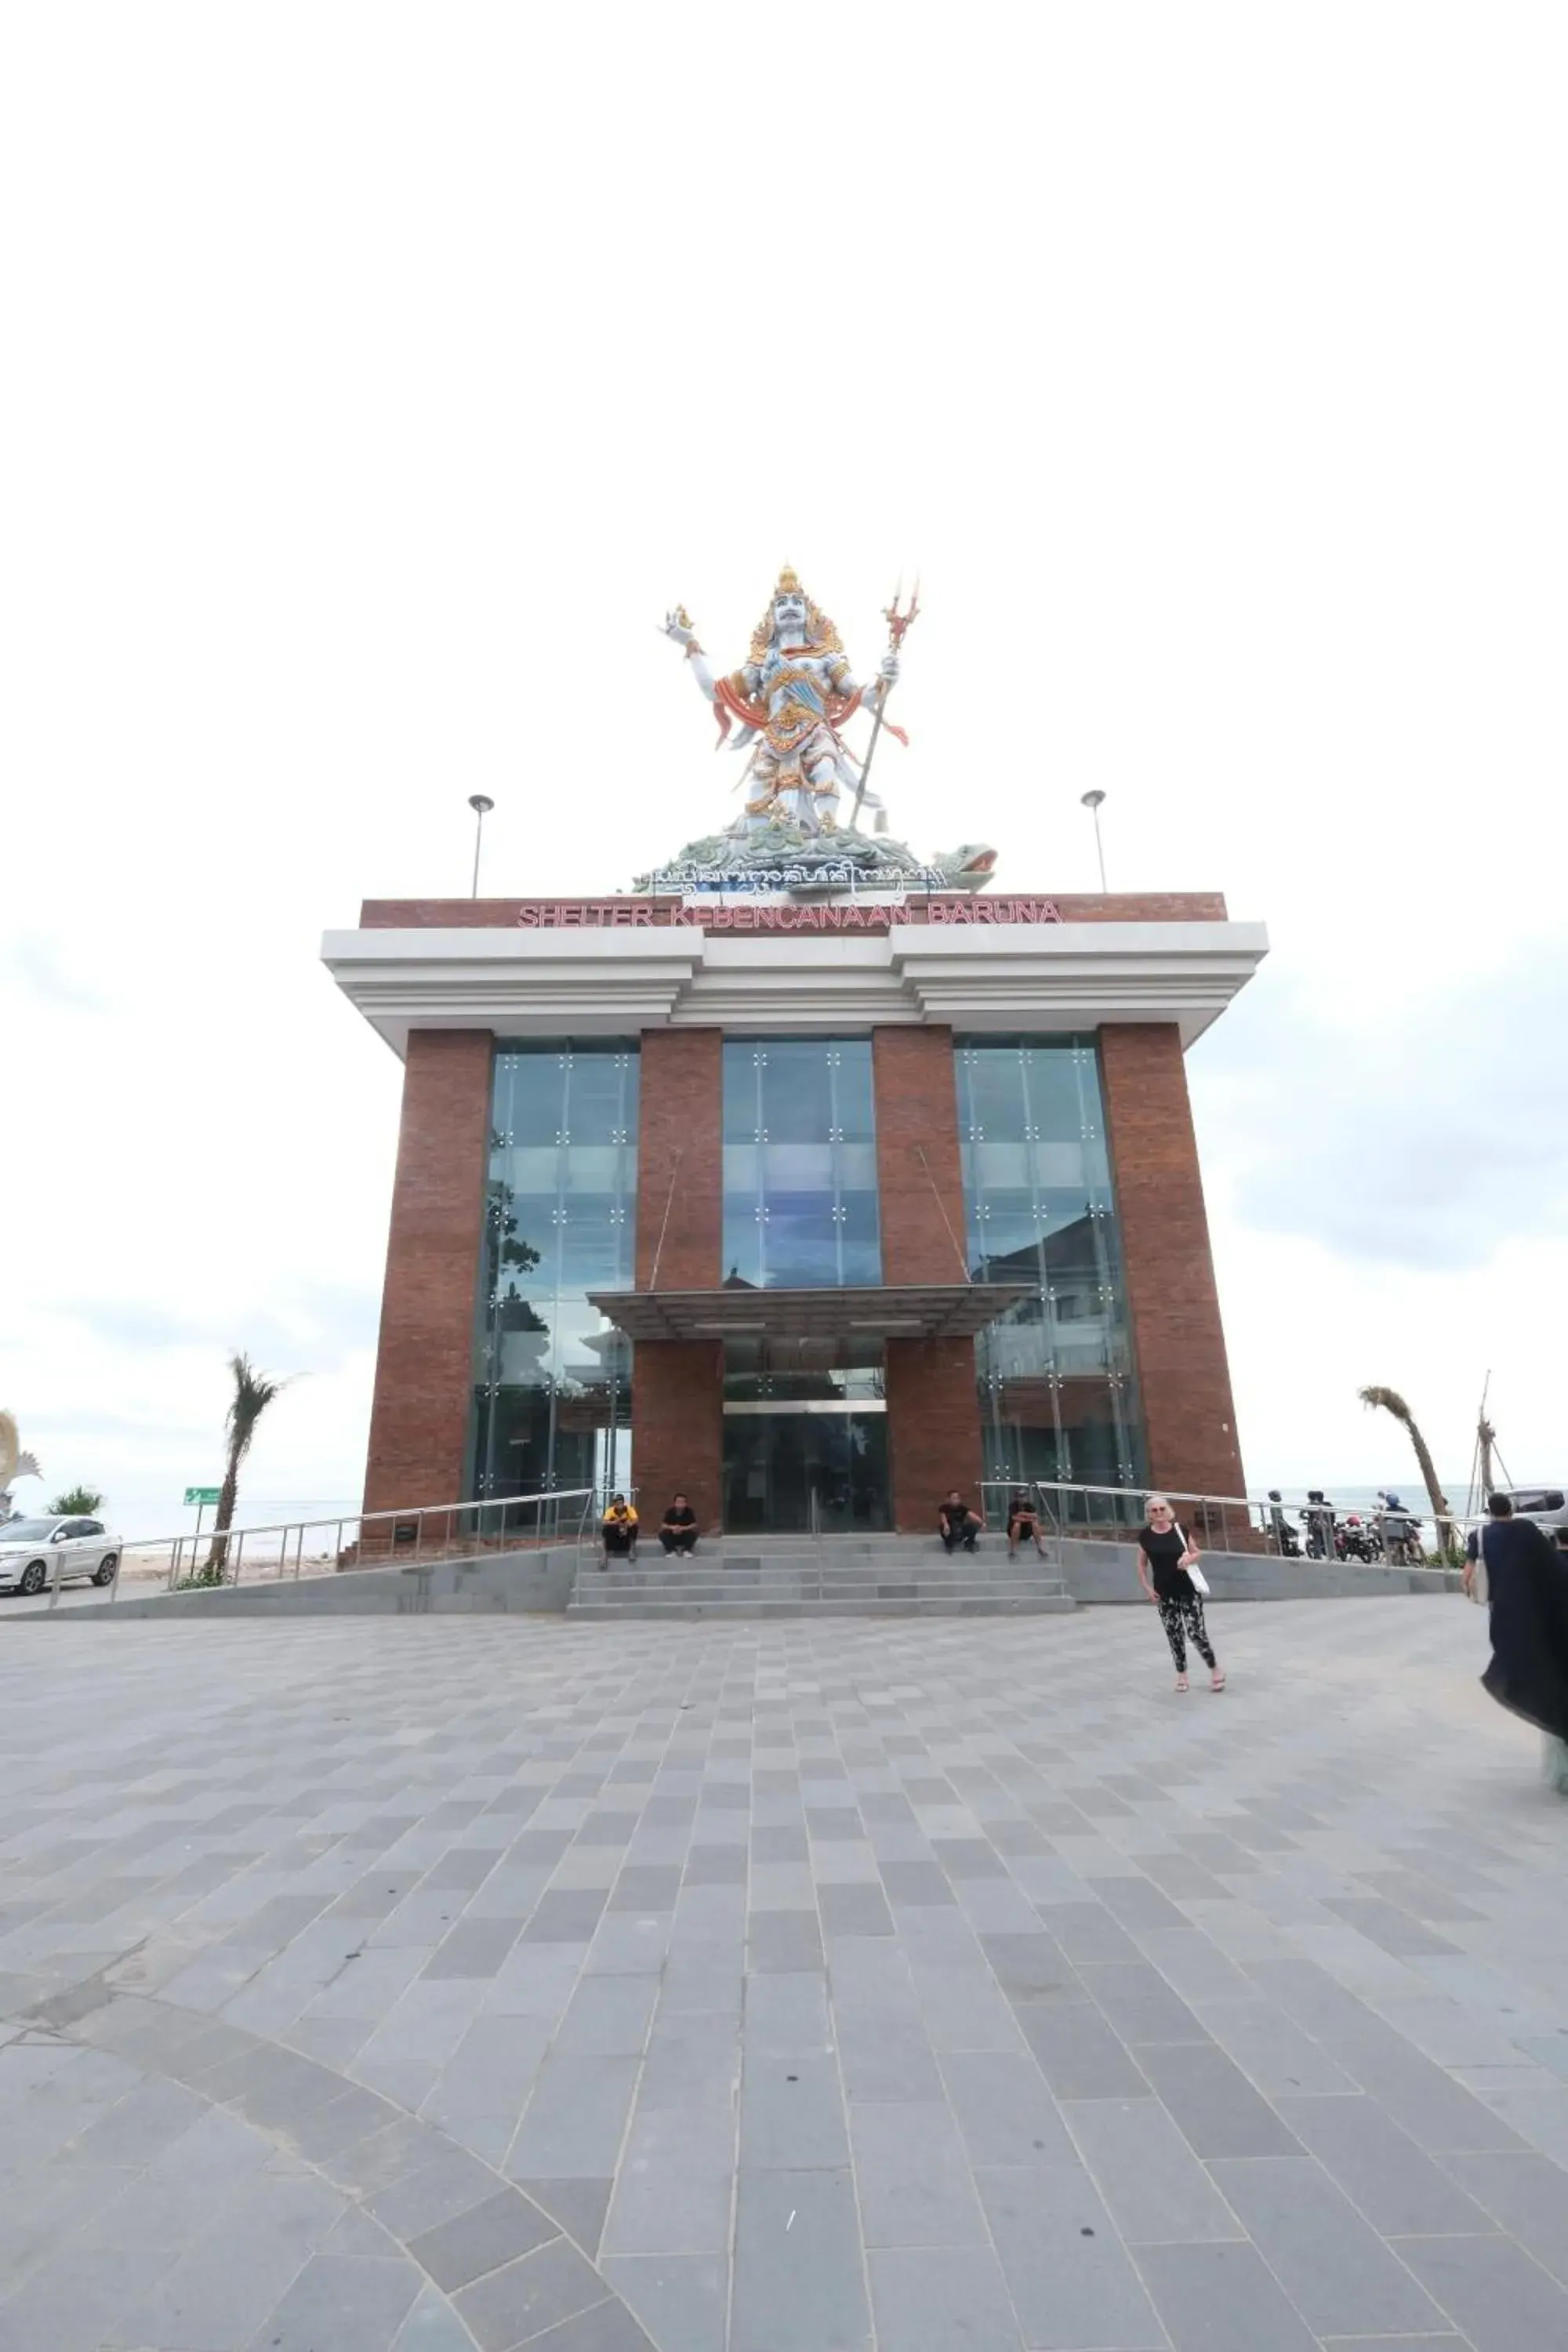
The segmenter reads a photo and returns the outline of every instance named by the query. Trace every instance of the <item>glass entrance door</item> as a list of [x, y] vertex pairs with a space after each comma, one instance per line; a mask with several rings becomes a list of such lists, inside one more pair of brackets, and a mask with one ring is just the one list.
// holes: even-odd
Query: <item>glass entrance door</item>
[[787, 1404], [760, 1412], [729, 1409], [724, 1415], [724, 1524], [727, 1531], [743, 1533], [841, 1533], [882, 1531], [889, 1525], [886, 1412], [790, 1408]]

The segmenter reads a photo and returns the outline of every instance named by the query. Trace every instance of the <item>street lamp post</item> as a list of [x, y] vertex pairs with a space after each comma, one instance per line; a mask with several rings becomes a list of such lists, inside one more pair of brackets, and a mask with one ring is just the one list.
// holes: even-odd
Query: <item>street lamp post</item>
[[1104, 895], [1108, 889], [1100, 821], [1100, 809], [1106, 797], [1105, 791], [1096, 788], [1084, 793], [1080, 797], [1080, 803], [1092, 813], [1101, 891]]
[[493, 799], [482, 793], [469, 795], [468, 805], [476, 812], [476, 837], [471, 896], [477, 899], [479, 884], [480, 855], [484, 818], [494, 807]]

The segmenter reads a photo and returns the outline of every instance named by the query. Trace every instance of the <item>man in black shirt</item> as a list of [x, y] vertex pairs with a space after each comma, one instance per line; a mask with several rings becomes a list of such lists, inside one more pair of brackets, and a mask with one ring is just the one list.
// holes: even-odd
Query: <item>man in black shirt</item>
[[696, 1516], [685, 1494], [678, 1492], [668, 1507], [658, 1531], [659, 1542], [667, 1555], [678, 1552], [689, 1557], [696, 1546], [700, 1532]]
[[961, 1545], [967, 1552], [973, 1553], [976, 1549], [976, 1538], [984, 1525], [983, 1520], [964, 1501], [957, 1489], [951, 1491], [939, 1508], [939, 1526], [944, 1549], [950, 1554]]

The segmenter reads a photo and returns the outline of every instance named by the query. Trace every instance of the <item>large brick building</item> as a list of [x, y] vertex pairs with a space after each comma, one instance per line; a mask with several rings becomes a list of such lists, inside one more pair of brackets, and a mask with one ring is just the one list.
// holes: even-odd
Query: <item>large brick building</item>
[[1057, 898], [938, 894], [892, 898], [373, 902], [322, 950], [336, 981], [405, 1066], [364, 1507], [368, 1510], [635, 1483], [646, 1507], [686, 1488], [703, 1523], [742, 1530], [928, 1526], [946, 1487], [1026, 1477], [1237, 1495], [1243, 1482], [1183, 1058], [1266, 952], [1261, 926], [1231, 922], [1215, 895]]

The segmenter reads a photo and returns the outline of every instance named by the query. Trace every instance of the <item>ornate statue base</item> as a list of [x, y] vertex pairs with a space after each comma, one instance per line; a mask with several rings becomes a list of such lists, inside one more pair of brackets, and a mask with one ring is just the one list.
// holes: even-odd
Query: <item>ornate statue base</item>
[[977, 891], [993, 879], [998, 853], [985, 845], [969, 844], [924, 864], [901, 842], [849, 830], [807, 834], [793, 823], [778, 822], [744, 834], [721, 833], [689, 843], [665, 866], [637, 878], [634, 887], [640, 891], [756, 890], [813, 895], [843, 891]]

